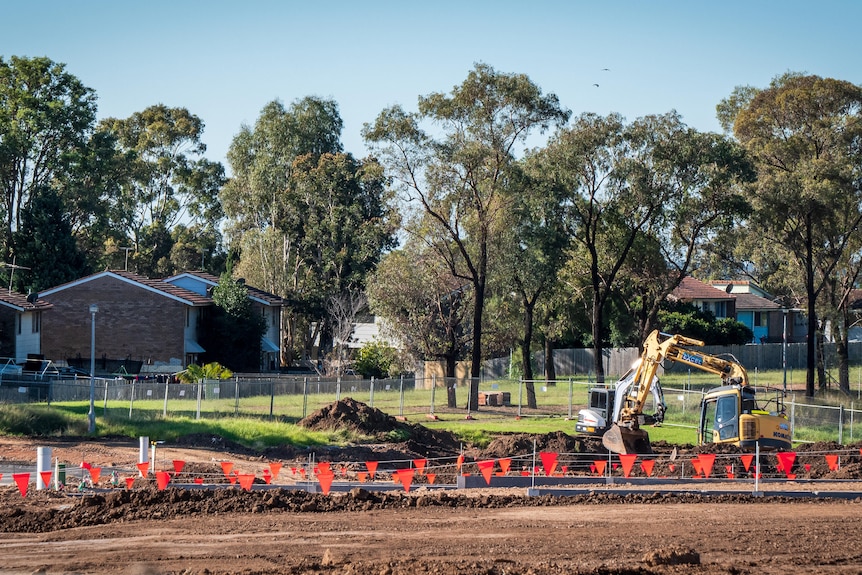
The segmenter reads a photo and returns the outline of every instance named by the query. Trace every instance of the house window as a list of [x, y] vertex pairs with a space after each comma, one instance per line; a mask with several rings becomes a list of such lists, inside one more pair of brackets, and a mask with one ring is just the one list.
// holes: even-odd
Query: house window
[[722, 302], [715, 302], [715, 312], [714, 314], [716, 318], [723, 318], [727, 317], [727, 302], [720, 301]]
[[758, 327], [768, 327], [768, 316], [766, 312], [754, 312], [754, 325]]
[[34, 312], [32, 316], [32, 333], [39, 333], [41, 324], [41, 312]]
[[21, 336], [22, 330], [22, 314], [18, 314], [17, 317], [17, 334]]
[[186, 310], [186, 319], [185, 326], [188, 327], [190, 326], [190, 308], [187, 307]]

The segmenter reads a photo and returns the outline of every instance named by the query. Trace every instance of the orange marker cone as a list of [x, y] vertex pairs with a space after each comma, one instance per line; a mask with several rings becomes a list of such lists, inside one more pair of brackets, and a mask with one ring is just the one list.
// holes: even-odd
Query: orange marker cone
[[492, 473], [494, 468], [495, 462], [494, 460], [485, 460], [481, 461], [477, 461], [477, 465], [483, 476], [487, 484], [490, 485]]
[[17, 486], [22, 497], [26, 497], [29, 483], [30, 475], [29, 473], [13, 473], [12, 475], [13, 479]]
[[397, 478], [402, 484], [405, 490], [405, 492], [409, 492], [412, 482], [414, 475], [414, 469], [400, 469], [396, 471]]

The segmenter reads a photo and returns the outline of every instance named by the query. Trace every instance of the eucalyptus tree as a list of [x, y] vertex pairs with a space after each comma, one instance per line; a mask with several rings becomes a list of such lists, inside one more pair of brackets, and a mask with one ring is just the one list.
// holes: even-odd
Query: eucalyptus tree
[[494, 259], [506, 256], [493, 252], [490, 240], [500, 232], [505, 220], [507, 193], [519, 148], [534, 129], [542, 131], [567, 120], [570, 113], [561, 107], [555, 94], [546, 95], [524, 74], [503, 74], [484, 64], [476, 64], [463, 83], [453, 88], [451, 94], [434, 93], [418, 98], [418, 112], [409, 113], [397, 105], [383, 110], [373, 123], [364, 125], [363, 135], [375, 152], [379, 153], [406, 205], [427, 215], [426, 226], [420, 230], [407, 228], [408, 233], [420, 234], [448, 267], [452, 275], [470, 284], [473, 301], [470, 408], [478, 407], [478, 385], [482, 359], [482, 325], [489, 269]]
[[[398, 341], [406, 352], [420, 360], [445, 362], [445, 378], [455, 378], [457, 362], [469, 354], [471, 338], [471, 300], [469, 284], [451, 274], [449, 269], [439, 257], [414, 237], [408, 237], [404, 245], [386, 254], [368, 281], [367, 290], [371, 310], [385, 320], [392, 337]], [[447, 385], [449, 407], [456, 407], [455, 388]]]
[[172, 245], [170, 231], [179, 222], [190, 222], [217, 230], [222, 214], [218, 193], [225, 180], [223, 166], [204, 157], [206, 146], [202, 140], [204, 122], [185, 108], [171, 108], [159, 103], [125, 119], [105, 118], [99, 127], [116, 137], [118, 150], [130, 159], [129, 180], [122, 186], [118, 209], [122, 216], [123, 231], [134, 248], [133, 262], [139, 273], [157, 275], [171, 273], [169, 256]]
[[747, 229], [761, 236], [763, 241], [781, 245], [792, 255], [804, 279], [807, 314], [807, 353], [806, 394], [811, 396], [815, 393], [816, 343], [818, 328], [817, 303], [825, 284], [841, 264], [848, 246], [855, 244], [862, 216], [862, 88], [849, 82], [811, 75], [788, 73], [775, 78], [765, 90], [742, 86], [718, 105], [718, 114], [724, 128], [731, 131], [753, 158], [759, 178], [751, 188], [751, 200], [755, 210]]
[[[25, 227], [49, 222], [34, 212], [33, 206], [44, 193], [54, 213], [69, 214], [62, 227], [67, 237], [57, 239], [64, 246], [69, 233], [76, 233], [70, 219], [80, 213], [70, 199], [79, 198], [81, 204], [98, 204], [104, 198], [91, 196], [92, 190], [81, 184], [84, 177], [98, 178], [99, 173], [85, 174], [80, 171], [80, 159], [85, 156], [94, 134], [96, 111], [96, 94], [62, 65], [44, 57], [30, 58], [13, 56], [7, 61], [0, 57], [0, 197], [0, 215], [3, 223], [0, 227], [3, 260], [15, 261], [17, 257], [13, 233], [22, 241], [29, 234], [51, 235], [56, 238], [58, 230], [32, 230]], [[51, 280], [31, 275], [29, 281], [38, 284]], [[18, 264], [33, 268], [37, 262], [17, 260]], [[51, 246], [41, 246], [42, 256], [46, 255]], [[73, 269], [70, 273], [79, 274], [83, 269]]]
[[365, 276], [373, 269], [382, 253], [393, 245], [397, 219], [389, 206], [389, 195], [381, 166], [372, 159], [361, 161], [342, 151], [340, 137], [342, 122], [335, 102], [308, 97], [286, 108], [278, 102], [267, 104], [253, 127], [244, 126], [231, 144], [228, 159], [234, 175], [221, 191], [223, 206], [229, 218], [228, 229], [231, 246], [242, 255], [236, 270], [249, 281], [287, 299], [282, 361], [288, 364], [311, 349], [311, 342], [323, 335], [324, 345], [331, 337], [332, 318], [328, 318], [327, 305], [333, 299], [363, 288]]

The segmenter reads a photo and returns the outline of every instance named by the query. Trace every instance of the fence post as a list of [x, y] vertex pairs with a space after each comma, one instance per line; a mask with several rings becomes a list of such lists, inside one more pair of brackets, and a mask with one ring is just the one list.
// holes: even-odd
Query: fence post
[[303, 413], [302, 418], [304, 419], [307, 414], [308, 390], [308, 380], [307, 376], [303, 378]]
[[404, 378], [403, 373], [400, 377], [400, 395], [399, 412], [399, 416], [403, 417], [404, 403]]
[[796, 405], [795, 398], [795, 394], [793, 394], [791, 401], [791, 413], [790, 417], [791, 433], [791, 440], [795, 432], [796, 427], [795, 422], [795, 409]]
[[844, 445], [843, 437], [843, 433], [844, 413], [845, 409], [843, 403], [839, 407], [839, 414], [838, 437], [838, 441], [839, 445]]
[[235, 416], [238, 415], [239, 407], [239, 380], [238, 375], [235, 379]]
[[519, 389], [518, 390], [518, 404], [517, 417], [521, 418], [522, 401], [523, 380], [519, 378], [518, 385]]
[[132, 380], [130, 391], [130, 397], [129, 416], [130, 420], [132, 418], [135, 387], [135, 380]]
[[340, 401], [341, 389], [341, 376], [339, 375], [337, 376], [336, 385], [336, 402]]
[[198, 382], [197, 397], [196, 420], [200, 420], [201, 416], [201, 408], [203, 385], [203, 380]]
[[105, 383], [105, 391], [104, 396], [103, 411], [103, 415], [107, 417], [107, 413], [108, 391], [108, 381], [106, 378]]
[[372, 376], [370, 382], [370, 407], [374, 408], [374, 396], [375, 378], [376, 377]]
[[165, 391], [163, 409], [163, 417], [167, 417], [168, 395], [169, 389], [169, 385], [170, 385], [167, 381], [165, 384]]
[[573, 381], [571, 377], [569, 380], [568, 410], [568, 419], [571, 420], [573, 419]]
[[270, 378], [270, 411], [269, 418], [271, 422], [273, 420], [274, 412], [274, 382]]
[[432, 384], [431, 395], [430, 414], [434, 416], [435, 402], [436, 380], [436, 374], [432, 374]]

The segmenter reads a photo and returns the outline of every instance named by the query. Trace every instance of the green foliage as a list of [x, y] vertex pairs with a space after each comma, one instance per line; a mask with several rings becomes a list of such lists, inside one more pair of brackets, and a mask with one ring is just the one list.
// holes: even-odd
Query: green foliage
[[217, 362], [234, 371], [258, 371], [260, 367], [261, 338], [265, 331], [265, 325], [262, 316], [254, 310], [245, 285], [233, 279], [228, 271], [220, 276], [218, 285], [214, 287], [212, 296], [215, 307], [203, 319], [200, 332], [200, 343], [206, 351], [202, 356], [208, 363]]
[[61, 411], [40, 405], [34, 405], [0, 404], [0, 435], [50, 436], [55, 435], [62, 435], [68, 432], [84, 434], [86, 430], [86, 424], [82, 421], [77, 421], [72, 417]]
[[177, 378], [182, 382], [187, 383], [196, 383], [205, 380], [211, 380], [215, 379], [219, 380], [228, 379], [234, 376], [232, 372], [217, 362], [211, 362], [200, 366], [196, 364], [191, 364], [183, 371], [177, 374]]
[[366, 343], [359, 349], [353, 362], [353, 366], [355, 371], [365, 377], [385, 378], [391, 374], [389, 370], [395, 366], [397, 353], [395, 349], [385, 343], [375, 340]]
[[679, 334], [704, 341], [706, 345], [743, 345], [751, 342], [754, 336], [753, 331], [743, 324], [731, 318], [724, 318], [717, 320], [712, 313], [703, 311], [690, 304], [673, 304], [658, 313], [659, 329], [666, 333]]

